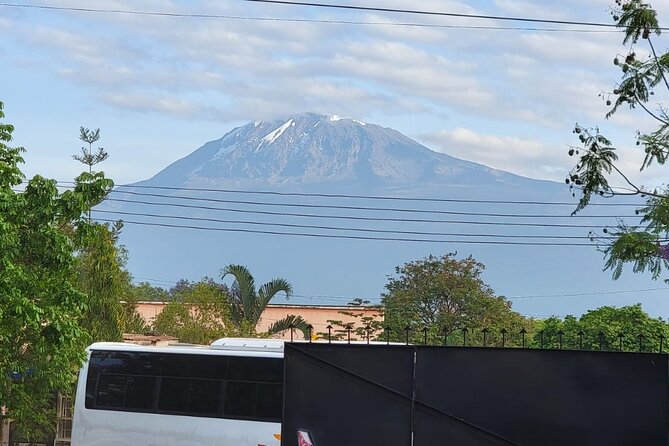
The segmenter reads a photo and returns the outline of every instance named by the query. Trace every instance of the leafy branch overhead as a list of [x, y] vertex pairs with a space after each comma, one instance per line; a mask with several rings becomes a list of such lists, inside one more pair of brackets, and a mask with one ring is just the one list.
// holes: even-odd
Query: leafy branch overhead
[[[650, 272], [653, 278], [659, 278], [663, 269], [669, 267], [669, 191], [664, 184], [649, 188], [632, 181], [628, 173], [623, 171], [618, 155], [620, 151], [597, 127], [592, 128], [577, 124], [574, 129], [580, 144], [569, 149], [569, 155], [579, 157], [576, 163], [565, 179], [575, 197], [578, 192], [580, 200], [573, 213], [578, 213], [587, 207], [595, 196], [608, 198], [622, 196], [638, 196], [646, 199], [646, 205], [638, 208], [636, 212], [640, 219], [638, 227], [621, 221], [616, 229], [604, 229], [605, 236], [590, 235], [599, 242], [605, 257], [605, 269], [612, 269], [615, 280], [620, 276], [625, 264], [631, 264], [634, 272]], [[607, 119], [624, 110], [640, 111], [646, 116], [653, 131], [636, 131], [636, 146], [645, 153], [639, 169], [644, 170], [655, 164], [663, 166], [669, 156], [669, 112], [662, 102], [669, 94], [669, 53], [658, 54], [654, 42], [661, 34], [662, 30], [658, 23], [657, 13], [650, 4], [640, 0], [617, 0], [611, 12], [614, 21], [624, 32], [623, 44], [627, 46], [627, 54], [615, 56], [612, 63], [621, 70], [621, 78], [612, 91], [600, 93], [610, 109], [606, 115]], [[637, 54], [648, 54], [641, 58]]]

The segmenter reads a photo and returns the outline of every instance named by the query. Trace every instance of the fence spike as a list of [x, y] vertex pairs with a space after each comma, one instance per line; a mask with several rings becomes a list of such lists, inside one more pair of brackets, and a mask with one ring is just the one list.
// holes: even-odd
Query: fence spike
[[385, 326], [384, 328], [386, 335], [386, 344], [389, 345], [390, 341], [390, 333], [392, 328], [389, 326]]
[[561, 329], [559, 332], [558, 330], [559, 346], [560, 351], [563, 347], [563, 339], [564, 333]]
[[579, 337], [579, 350], [582, 350], [583, 348], [583, 340], [584, 332], [581, 330], [577, 333]]
[[347, 324], [346, 326], [347, 336], [348, 344], [352, 343], [351, 342], [351, 334], [352, 328], [351, 324]]
[[481, 330], [483, 334], [483, 347], [487, 347], [487, 339], [489, 331], [490, 330], [486, 327]]
[[505, 328], [502, 328], [500, 331], [500, 332], [502, 336], [502, 348], [505, 348], [506, 337], [507, 331]]
[[448, 345], [448, 331], [447, 327], [444, 327], [443, 330], [443, 336], [444, 334], [443, 341], [443, 345], [446, 346]]
[[522, 348], [524, 348], [526, 347], [526, 343], [525, 336], [527, 332], [528, 331], [524, 328], [522, 328], [520, 332], [521, 336]]
[[312, 343], [312, 339], [313, 335], [312, 336], [313, 330], [313, 325], [309, 324], [307, 327], [309, 340], [309, 343]]
[[365, 326], [366, 336], [366, 340], [368, 345], [370, 342], [370, 334], [371, 328], [369, 324]]
[[617, 336], [618, 336], [619, 340], [619, 351], [623, 352], [623, 344], [624, 334], [621, 332], [619, 332]]
[[467, 344], [466, 339], [468, 331], [467, 327], [465, 327], [462, 329], [463, 335], [463, 346], [466, 346]]
[[332, 337], [332, 330], [333, 328], [331, 324], [330, 324], [326, 327], [328, 330], [328, 343], [331, 343]]
[[643, 350], [643, 338], [646, 337], [642, 334], [644, 333], [640, 333], [637, 337], [639, 342], [639, 352], [642, 352]]
[[411, 328], [408, 324], [404, 329], [406, 333], [406, 345], [410, 344], [409, 343], [409, 337], [411, 329]]
[[598, 332], [599, 343], [599, 347], [600, 351], [604, 351], [605, 335], [602, 330]]
[[424, 339], [424, 345], [427, 345], [428, 329], [428, 328], [429, 327], [425, 326], [422, 331], [423, 331]]

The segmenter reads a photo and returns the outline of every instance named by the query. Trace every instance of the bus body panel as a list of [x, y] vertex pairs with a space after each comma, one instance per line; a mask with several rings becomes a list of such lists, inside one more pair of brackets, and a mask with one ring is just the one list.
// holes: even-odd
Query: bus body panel
[[280, 423], [263, 421], [157, 413], [148, 413], [140, 411], [108, 410], [86, 407], [86, 395], [91, 352], [126, 353], [156, 353], [173, 355], [178, 354], [181, 359], [190, 355], [253, 358], [283, 358], [283, 351], [258, 351], [258, 349], [197, 347], [148, 347], [116, 343], [98, 343], [88, 347], [88, 360], [81, 369], [77, 388], [73, 421], [72, 446], [129, 446], [144, 445], [167, 446], [279, 446], [280, 442], [276, 436], [280, 434], [281, 428]]

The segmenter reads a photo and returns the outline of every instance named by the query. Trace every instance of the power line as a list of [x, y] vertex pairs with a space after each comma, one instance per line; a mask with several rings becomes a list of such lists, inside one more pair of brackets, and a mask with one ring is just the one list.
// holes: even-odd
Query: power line
[[[592, 247], [592, 243], [559, 243], [537, 242], [501, 241], [450, 240], [436, 239], [406, 238], [377, 237], [307, 233], [301, 232], [288, 232], [235, 228], [219, 228], [161, 223], [153, 223], [136, 221], [124, 220], [124, 224], [158, 227], [186, 229], [206, 231], [223, 232], [248, 233], [274, 235], [282, 236], [336, 239], [363, 240], [380, 241], [424, 243], [474, 244], [497, 245], [536, 246], [547, 246], [556, 247], [560, 246], [571, 247]], [[103, 219], [96, 219], [97, 221], [114, 223], [117, 220]]]
[[[197, 188], [166, 186], [159, 186], [128, 184], [114, 186], [117, 188], [126, 188], [151, 189], [181, 191], [211, 192], [239, 194], [266, 195], [288, 197], [340, 198], [347, 199], [381, 200], [396, 201], [426, 202], [449, 203], [466, 203], [499, 204], [538, 205], [575, 206], [576, 204], [571, 202], [530, 201], [508, 200], [468, 199], [436, 198], [366, 195], [323, 193], [283, 192], [273, 191], [257, 190], [222, 189], [214, 188]], [[588, 206], [626, 206], [641, 207], [645, 204], [623, 203], [592, 203]], [[59, 181], [58, 184], [75, 184], [74, 182], [64, 181]]]
[[111, 191], [115, 193], [160, 198], [194, 201], [260, 206], [304, 208], [315, 209], [370, 211], [429, 214], [494, 217], [515, 218], [627, 218], [625, 217], [633, 218], [638, 216], [602, 215], [589, 215], [591, 216], [579, 215], [531, 214], [480, 213], [472, 212], [420, 209], [392, 208], [372, 207], [300, 203], [268, 202], [245, 200], [237, 200], [210, 198], [190, 197], [171, 195], [157, 194], [126, 191]]
[[[506, 299], [538, 299], [564, 297], [580, 297], [589, 296], [610, 295], [653, 292], [658, 291], [664, 291], [669, 292], [669, 287], [660, 287], [656, 288], [652, 288], [631, 290], [604, 291], [602, 292], [585, 292], [558, 294], [534, 295], [505, 296]], [[335, 295], [316, 295], [292, 294], [291, 297], [314, 299], [343, 300], [347, 300], [352, 301], [355, 297]], [[138, 277], [134, 277], [137, 278], [149, 281], [175, 284], [179, 282], [166, 280]]]
[[[316, 229], [334, 231], [345, 231], [371, 233], [434, 236], [470, 237], [489, 238], [554, 239], [581, 240], [585, 240], [592, 239], [588, 236], [546, 235], [536, 235], [484, 234], [458, 233], [429, 232], [423, 231], [388, 230], [378, 229], [327, 226], [315, 225], [306, 225], [283, 223], [262, 222], [246, 220], [228, 220], [209, 218], [142, 213], [119, 211], [94, 210], [92, 212], [111, 214], [148, 217], [155, 218], [172, 219], [232, 224], [244, 224], [248, 225], [293, 228], [306, 229]], [[612, 239], [615, 237], [599, 237], [599, 239]]]
[[602, 292], [577, 293], [563, 294], [540, 295], [518, 296], [511, 296], [506, 299], [516, 300], [523, 299], [540, 299], [547, 298], [570, 297], [581, 297], [585, 296], [606, 295], [624, 294], [635, 293], [641, 293], [658, 291], [662, 291], [669, 292], [669, 287], [664, 287], [662, 288], [654, 288], [634, 290], [625, 290]]
[[[291, 217], [346, 220], [385, 222], [414, 223], [447, 224], [462, 224], [494, 226], [537, 227], [551, 227], [584, 229], [584, 225], [574, 224], [543, 223], [505, 222], [491, 222], [459, 220], [419, 219], [384, 217], [371, 217], [344, 215], [294, 213], [257, 210], [252, 210], [183, 204], [179, 203], [163, 203], [138, 200], [131, 200], [108, 198], [104, 201], [120, 202], [153, 206], [161, 206], [190, 209], [211, 210], [216, 211], [259, 215], [282, 216]], [[601, 229], [608, 228], [608, 226], [596, 226], [588, 225], [589, 228], [596, 229]]]
[[[545, 19], [505, 16], [459, 13], [435, 11], [402, 9], [364, 6], [333, 4], [331, 3], [319, 3], [300, 1], [276, 0], [241, 0], [247, 2], [308, 7], [347, 10], [404, 14], [434, 16], [478, 19], [521, 22], [566, 25], [574, 25], [607, 28], [619, 28], [616, 24], [609, 23], [576, 21]], [[664, 30], [667, 28], [659, 28], [658, 29]]]
[[599, 33], [607, 33], [620, 32], [616, 30], [602, 30], [529, 27], [482, 26], [470, 25], [457, 25], [403, 22], [389, 22], [331, 19], [317, 19], [274, 17], [240, 16], [231, 15], [196, 13], [184, 13], [157, 11], [150, 11], [119, 9], [87, 8], [81, 7], [70, 7], [34, 4], [0, 3], [1, 7], [23, 8], [32, 9], [86, 13], [135, 15], [180, 18], [209, 19], [238, 20], [303, 23], [313, 23], [343, 25], [401, 26], [408, 27], [452, 29], [495, 30], [550, 32]]

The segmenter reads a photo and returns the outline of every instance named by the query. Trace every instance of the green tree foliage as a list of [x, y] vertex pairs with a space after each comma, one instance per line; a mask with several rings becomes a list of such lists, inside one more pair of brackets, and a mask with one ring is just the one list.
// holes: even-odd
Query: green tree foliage
[[503, 297], [496, 296], [491, 288], [482, 281], [481, 276], [484, 266], [471, 257], [458, 260], [453, 252], [440, 257], [430, 256], [421, 260], [410, 262], [396, 268], [394, 276], [389, 278], [382, 301], [385, 313], [385, 324], [390, 330], [390, 339], [396, 341], [405, 341], [407, 326], [411, 343], [423, 343], [426, 329], [429, 344], [443, 344], [444, 333], [449, 334], [449, 343], [462, 343], [462, 328], [468, 328], [468, 343], [481, 345], [483, 338], [482, 329], [490, 330], [487, 336], [488, 345], [501, 345], [501, 330], [507, 330], [507, 345], [517, 342], [516, 337], [510, 335], [519, 333], [522, 328], [530, 330], [532, 323], [511, 309], [511, 303]]
[[[24, 149], [8, 146], [12, 138], [13, 126], [0, 122], [0, 406], [4, 407], [6, 416], [18, 421], [27, 436], [34, 437], [53, 428], [54, 407], [52, 399], [54, 391], [70, 391], [75, 380], [77, 371], [85, 356], [85, 348], [91, 339], [80, 322], [87, 310], [87, 296], [76, 287], [76, 268], [75, 247], [92, 229], [83, 216], [91, 206], [100, 202], [114, 184], [101, 173], [83, 173], [77, 178], [73, 189], [60, 193], [54, 181], [36, 175], [27, 183], [23, 191], [16, 191], [25, 178], [20, 168]], [[3, 106], [0, 102], [0, 119], [4, 119]]]
[[[234, 281], [230, 290], [232, 301], [232, 319], [236, 324], [256, 327], [266, 307], [277, 294], [282, 293], [288, 298], [292, 295], [292, 285], [282, 278], [276, 278], [262, 285], [256, 290], [254, 278], [245, 266], [232, 264], [225, 267], [222, 272], [222, 279], [229, 275], [234, 276]], [[299, 316], [290, 315], [273, 323], [267, 331], [270, 335], [294, 328], [300, 330], [306, 338], [309, 332], [308, 323]]]
[[555, 317], [539, 321], [533, 339], [532, 346], [537, 348], [541, 346], [541, 332], [543, 332], [544, 348], [560, 348], [560, 338], [562, 338], [562, 348], [568, 349], [607, 350], [620, 350], [622, 341], [622, 351], [639, 351], [639, 335], [642, 335], [641, 346], [643, 351], [659, 351], [661, 335], [665, 340], [663, 344], [666, 352], [666, 341], [669, 337], [669, 325], [660, 318], [651, 318], [642, 308], [640, 304], [618, 308], [606, 306], [587, 312], [579, 318], [572, 316], [567, 316], [563, 319]]
[[124, 323], [125, 318], [130, 317], [132, 312], [128, 302], [123, 306], [122, 301], [126, 301], [129, 294], [130, 280], [130, 275], [125, 268], [126, 255], [124, 249], [118, 245], [118, 236], [122, 226], [119, 222], [112, 227], [102, 224], [96, 224], [90, 223], [79, 243], [81, 247], [77, 257], [78, 286], [80, 290], [88, 295], [88, 304], [83, 323], [94, 341], [120, 341], [125, 330]]
[[[88, 309], [84, 319], [85, 326], [95, 341], [120, 341], [124, 330], [123, 323], [132, 321], [136, 326], [137, 319], [134, 315], [127, 296], [130, 285], [130, 275], [125, 268], [127, 254], [124, 248], [118, 244], [118, 238], [123, 226], [121, 221], [111, 224], [90, 224], [87, 230], [79, 240], [78, 249], [78, 282], [80, 289], [89, 296]], [[80, 127], [80, 140], [88, 145], [88, 149], [82, 146], [81, 153], [72, 157], [88, 167], [89, 174], [94, 174], [93, 166], [107, 159], [109, 154], [102, 148], [98, 148], [97, 152], [93, 152], [92, 145], [100, 139], [100, 129], [92, 130]], [[89, 208], [88, 215], [89, 224], [91, 222], [91, 213]], [[123, 306], [122, 301], [127, 301]]]
[[[320, 339], [347, 340], [350, 332], [351, 341], [378, 340], [384, 331], [383, 315], [384, 313], [382, 305], [372, 305], [370, 301], [360, 298], [356, 298], [347, 304], [348, 309], [337, 312], [347, 318], [347, 323], [339, 319], [327, 320], [330, 330], [322, 331], [314, 334]], [[370, 314], [369, 310], [373, 310], [375, 313]]]
[[[625, 264], [632, 264], [634, 272], [650, 272], [653, 278], [658, 278], [665, 267], [669, 266], [669, 245], [666, 241], [669, 235], [669, 190], [666, 185], [648, 188], [634, 183], [619, 166], [616, 146], [596, 128], [591, 128], [576, 124], [574, 131], [580, 142], [580, 146], [570, 148], [569, 155], [578, 155], [578, 161], [565, 180], [572, 190], [581, 195], [575, 213], [587, 207], [593, 196], [611, 197], [621, 195], [647, 197], [647, 204], [636, 212], [641, 216], [641, 226], [628, 226], [621, 224], [615, 229], [605, 231], [606, 235], [591, 234], [600, 243], [606, 259], [605, 269], [612, 269], [614, 280], [620, 276]], [[669, 114], [662, 102], [669, 93], [669, 53], [658, 54], [653, 40], [661, 34], [656, 12], [649, 3], [642, 0], [616, 0], [616, 6], [611, 10], [615, 24], [624, 31], [623, 43], [627, 45], [627, 54], [616, 56], [613, 62], [621, 71], [621, 78], [612, 91], [601, 93], [607, 105], [611, 107], [606, 117], [610, 117], [622, 109], [641, 110], [654, 130], [646, 132], [637, 131], [636, 144], [646, 155], [639, 168], [644, 169], [655, 163], [664, 165], [669, 155]], [[638, 57], [636, 53], [638, 44], [645, 46], [640, 52], [648, 50], [649, 57]], [[624, 183], [624, 189], [612, 187], [611, 180]]]
[[234, 323], [231, 319], [231, 306], [229, 297], [224, 288], [210, 280], [205, 280], [190, 285], [166, 306], [153, 322], [153, 330], [157, 333], [176, 337], [182, 342], [198, 344], [209, 344], [216, 339], [228, 336], [248, 336], [254, 327]]
[[131, 291], [133, 300], [137, 302], [168, 302], [173, 299], [172, 295], [168, 291], [163, 288], [154, 286], [147, 282], [141, 282], [132, 286]]

